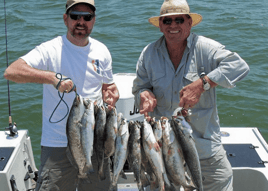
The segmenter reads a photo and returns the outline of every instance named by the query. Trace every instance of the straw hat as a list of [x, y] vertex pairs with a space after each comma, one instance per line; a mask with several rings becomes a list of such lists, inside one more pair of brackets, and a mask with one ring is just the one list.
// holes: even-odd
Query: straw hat
[[186, 0], [164, 0], [160, 10], [160, 16], [158, 16], [152, 17], [148, 19], [151, 24], [157, 27], [159, 27], [159, 18], [162, 17], [174, 15], [178, 15], [187, 14], [191, 16], [192, 20], [192, 27], [197, 25], [198, 24], [202, 21], [202, 17], [200, 14], [194, 13], [190, 13], [190, 9], [188, 4]]
[[66, 14], [68, 10], [75, 5], [79, 3], [85, 3], [89, 5], [92, 9], [94, 12], [96, 9], [95, 5], [94, 0], [67, 0], [66, 5]]

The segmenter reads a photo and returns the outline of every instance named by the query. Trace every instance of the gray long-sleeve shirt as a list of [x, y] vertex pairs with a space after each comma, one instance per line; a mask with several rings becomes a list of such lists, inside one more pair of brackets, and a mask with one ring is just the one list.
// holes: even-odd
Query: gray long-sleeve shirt
[[[235, 83], [245, 77], [249, 71], [249, 67], [245, 61], [236, 53], [226, 50], [224, 46], [217, 42], [208, 38], [191, 33], [187, 40], [187, 45], [179, 67], [175, 70], [167, 50], [164, 36], [155, 42], [150, 44], [144, 48], [137, 63], [137, 76], [133, 83], [132, 93], [134, 94], [136, 107], [139, 108], [140, 100], [140, 92], [147, 90], [153, 92], [157, 100], [157, 105], [151, 114], [149, 115], [158, 119], [162, 116], [171, 117], [173, 112], [178, 106], [180, 100], [179, 91], [184, 87], [200, 78], [200, 73], [204, 71], [210, 80], [225, 88], [231, 88], [235, 87]], [[191, 121], [190, 124], [193, 129], [193, 134], [200, 159], [205, 159], [214, 156], [218, 151], [221, 145], [220, 127], [216, 101], [216, 91], [214, 87], [200, 95], [200, 100], [192, 109]]]

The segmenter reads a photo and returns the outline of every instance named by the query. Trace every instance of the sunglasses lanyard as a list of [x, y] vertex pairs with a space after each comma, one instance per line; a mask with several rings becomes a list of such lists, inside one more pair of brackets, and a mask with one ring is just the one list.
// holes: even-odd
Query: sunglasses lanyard
[[[60, 91], [58, 91], [58, 95], [60, 98], [60, 100], [53, 111], [49, 119], [49, 122], [52, 123], [58, 123], [65, 119], [68, 115], [70, 110], [69, 111], [69, 107], [68, 104], [64, 101], [63, 97], [64, 97], [65, 92], [62, 93], [62, 97], [60, 94]], [[62, 102], [66, 105], [67, 111], [67, 112], [63, 118], [59, 120], [54, 122], [51, 120], [54, 114], [61, 102]], [[60, 80], [57, 85], [56, 87], [57, 91], [62, 81], [67, 80], [71, 80], [71, 78], [64, 78], [63, 79], [62, 74], [58, 73], [56, 74], [56, 78]], [[71, 91], [75, 91], [77, 97], [77, 95], [78, 95], [75, 89], [76, 89], [76, 87], [74, 84], [73, 87], [68, 93], [73, 92]]]

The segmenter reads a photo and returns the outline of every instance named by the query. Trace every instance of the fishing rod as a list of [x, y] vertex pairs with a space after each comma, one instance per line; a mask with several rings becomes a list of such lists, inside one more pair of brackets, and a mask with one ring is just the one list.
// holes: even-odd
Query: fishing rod
[[[14, 136], [18, 133], [17, 131], [17, 127], [16, 123], [12, 124], [11, 108], [10, 97], [10, 91], [9, 80], [7, 80], [8, 96], [8, 100], [9, 116], [9, 127], [5, 127], [7, 128], [5, 129], [10, 131], [10, 136]], [[9, 66], [8, 61], [8, 48], [7, 46], [8, 42], [7, 37], [7, 26], [6, 11], [5, 0], [4, 1], [4, 6], [5, 22], [5, 30], [6, 46], [6, 55], [7, 67]]]

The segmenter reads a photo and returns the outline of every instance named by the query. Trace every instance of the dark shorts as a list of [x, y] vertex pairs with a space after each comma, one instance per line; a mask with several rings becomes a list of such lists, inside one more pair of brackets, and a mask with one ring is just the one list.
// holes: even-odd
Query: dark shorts
[[35, 191], [76, 191], [76, 187], [78, 191], [99, 191], [108, 190], [110, 182], [108, 171], [107, 169], [106, 174], [107, 179], [103, 181], [99, 181], [97, 172], [98, 170], [96, 157], [93, 154], [92, 159], [93, 166], [95, 172], [88, 176], [91, 183], [87, 183], [79, 181], [77, 176], [79, 171], [72, 165], [67, 157], [66, 152], [67, 147], [41, 147], [41, 164], [39, 169], [38, 178]]

